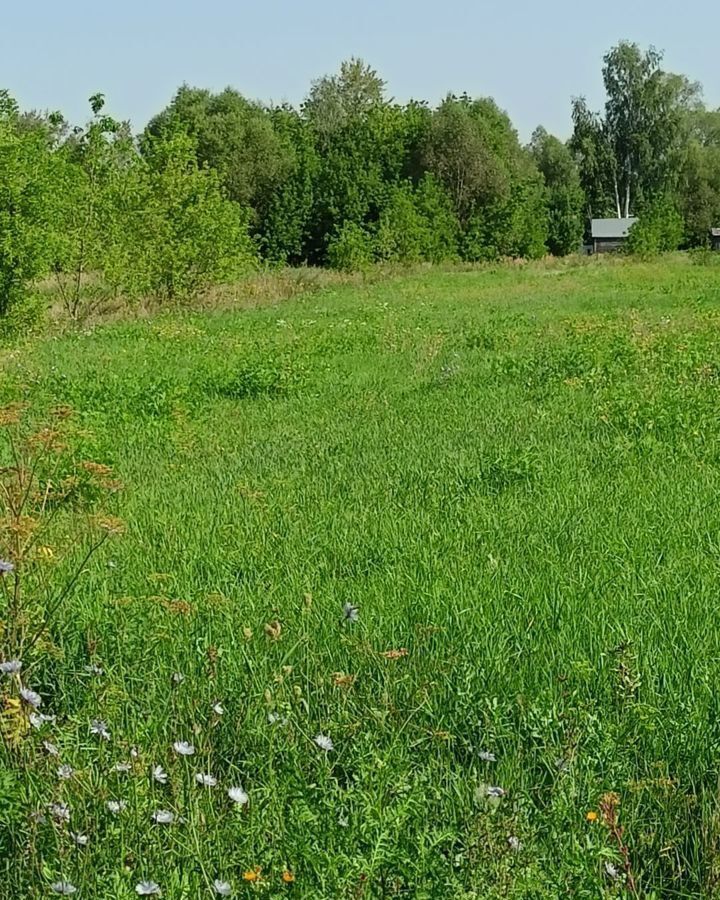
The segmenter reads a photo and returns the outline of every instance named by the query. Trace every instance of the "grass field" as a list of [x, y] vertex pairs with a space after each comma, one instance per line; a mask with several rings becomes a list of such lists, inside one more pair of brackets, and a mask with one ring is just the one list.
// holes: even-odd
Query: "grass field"
[[[3, 678], [3, 768], [0, 774], [0, 897], [42, 897], [70, 881], [80, 898], [133, 898], [141, 881], [157, 882], [165, 898], [210, 897], [226, 880], [236, 896], [326, 898], [720, 897], [720, 271], [679, 257], [660, 262], [518, 267], [411, 274], [364, 286], [339, 286], [264, 309], [169, 313], [33, 341], [0, 357], [1, 403], [26, 402], [21, 422], [4, 430], [23, 454], [23, 435], [55, 417], [63, 447], [46, 433], [26, 446], [38, 466], [31, 521], [0, 530], [0, 558], [25, 542], [16, 571], [3, 577], [5, 660], [22, 654], [23, 672]], [[89, 559], [88, 515], [101, 509], [126, 524]], [[58, 720], [34, 729], [17, 699], [21, 678]], [[105, 721], [110, 740], [89, 730], [94, 719]], [[194, 744], [192, 757], [172, 750], [176, 740]], [[218, 778], [214, 788], [197, 785], [198, 772]], [[175, 815], [169, 825], [152, 822], [158, 809]], [[165, 785], [151, 777], [156, 765], [168, 774]], [[108, 800], [128, 805], [114, 814]]]

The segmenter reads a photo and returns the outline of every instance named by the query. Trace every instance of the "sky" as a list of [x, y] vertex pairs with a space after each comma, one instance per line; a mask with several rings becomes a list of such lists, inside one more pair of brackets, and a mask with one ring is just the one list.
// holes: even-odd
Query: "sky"
[[88, 97], [99, 90], [107, 96], [107, 112], [141, 130], [151, 116], [163, 108], [182, 82], [218, 91], [229, 84], [251, 99], [299, 104], [313, 79], [336, 71], [343, 58], [361, 56], [387, 81], [389, 94], [401, 103], [413, 97], [436, 103], [449, 91], [492, 97], [507, 111], [524, 141], [539, 123], [562, 138], [570, 135], [570, 104], [572, 96], [585, 95], [594, 109], [602, 106], [601, 56], [620, 38], [665, 50], [665, 67], [703, 83], [708, 105], [720, 107], [717, 46], [720, 33], [720, 4], [715, 0], [694, 0], [686, 6], [666, 0], [628, 0], [613, 2], [566, 0], [355, 0], [257, 0], [251, 3], [240, 0], [130, 0], [116, 3], [84, 0], [37, 0], [33, 4], [5, 0], [0, 21], [0, 88], [7, 88], [24, 109], [59, 109], [76, 125], [88, 119]]

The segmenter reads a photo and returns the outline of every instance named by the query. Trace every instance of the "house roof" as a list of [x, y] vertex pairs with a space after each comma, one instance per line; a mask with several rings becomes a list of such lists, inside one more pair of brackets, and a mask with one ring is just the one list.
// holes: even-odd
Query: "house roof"
[[604, 239], [619, 239], [627, 237], [630, 229], [637, 221], [637, 217], [630, 217], [626, 218], [615, 218], [593, 219], [591, 223], [591, 232], [593, 238]]
[[710, 233], [712, 237], [720, 237], [720, 228], [710, 228]]

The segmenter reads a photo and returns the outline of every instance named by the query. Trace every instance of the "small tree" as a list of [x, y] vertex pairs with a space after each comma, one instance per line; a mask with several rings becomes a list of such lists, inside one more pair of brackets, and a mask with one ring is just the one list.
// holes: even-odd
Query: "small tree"
[[154, 140], [147, 151], [145, 165], [139, 167], [132, 191], [137, 212], [126, 231], [131, 243], [127, 245], [134, 256], [134, 266], [128, 266], [126, 287], [132, 294], [150, 294], [166, 299], [189, 297], [214, 283], [225, 281], [252, 267], [256, 260], [256, 252], [248, 233], [248, 212], [222, 194], [217, 173], [198, 165], [193, 142], [186, 134], [178, 133]]
[[11, 307], [23, 300], [32, 281], [46, 270], [49, 263], [48, 240], [52, 216], [51, 196], [54, 190], [52, 164], [46, 139], [38, 129], [20, 129], [17, 105], [6, 91], [0, 91], [0, 315], [6, 314]]

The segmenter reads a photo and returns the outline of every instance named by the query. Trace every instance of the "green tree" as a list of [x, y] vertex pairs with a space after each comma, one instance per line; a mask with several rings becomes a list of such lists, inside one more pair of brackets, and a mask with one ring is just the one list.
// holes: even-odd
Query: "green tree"
[[183, 85], [177, 92], [168, 107], [151, 120], [140, 143], [144, 153], [152, 146], [152, 139], [181, 131], [193, 138], [198, 164], [216, 169], [228, 198], [252, 210], [254, 223], [261, 222], [274, 194], [292, 171], [294, 162], [292, 145], [274, 126], [272, 113], [259, 104], [250, 101], [230, 87], [217, 94], [206, 90]]
[[151, 294], [166, 300], [189, 297], [214, 284], [229, 280], [253, 267], [256, 261], [256, 252], [248, 233], [248, 211], [223, 195], [219, 176], [214, 170], [199, 166], [191, 137], [179, 133], [160, 137], [147, 145], [144, 163], [136, 172], [132, 189], [135, 211], [127, 223], [126, 246], [134, 261], [126, 267], [124, 288], [131, 294], [140, 295]]
[[603, 116], [590, 112], [583, 97], [573, 100], [574, 133], [572, 147], [579, 157], [582, 180], [590, 205], [590, 215], [603, 215], [611, 208], [618, 217], [626, 217], [675, 189], [679, 177], [683, 152], [682, 127], [684, 111], [695, 102], [699, 88], [683, 77], [664, 72], [661, 68], [662, 54], [653, 48], [643, 53], [636, 43], [621, 42], [604, 56], [603, 75], [606, 97]]
[[24, 299], [34, 279], [47, 271], [50, 261], [49, 238], [52, 228], [52, 199], [54, 187], [53, 168], [46, 137], [41, 130], [21, 127], [18, 106], [6, 91], [0, 91], [0, 316], [5, 314]]
[[577, 251], [582, 239], [584, 228], [584, 213], [585, 199], [576, 162], [568, 146], [557, 138], [551, 135], [543, 128], [539, 126], [533, 134], [530, 145], [530, 151], [537, 167], [543, 177], [546, 193], [548, 228], [547, 247], [552, 254], [560, 256]]
[[349, 60], [343, 61], [338, 74], [317, 79], [312, 83], [310, 91], [302, 106], [303, 114], [320, 136], [328, 135], [361, 119], [371, 110], [385, 104], [385, 83], [374, 70], [361, 59], [353, 57]]

